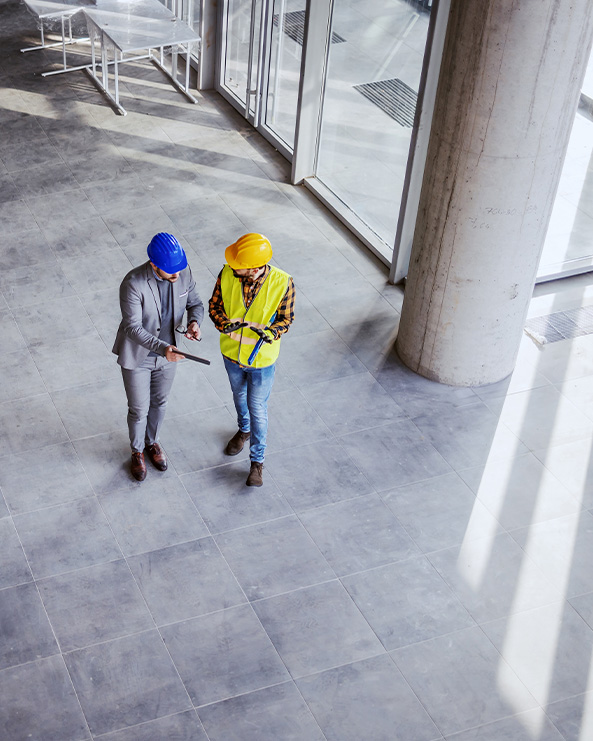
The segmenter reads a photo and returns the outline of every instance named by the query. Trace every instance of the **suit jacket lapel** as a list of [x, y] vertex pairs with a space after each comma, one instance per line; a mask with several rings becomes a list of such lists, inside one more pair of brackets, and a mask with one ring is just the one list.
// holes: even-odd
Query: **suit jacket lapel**
[[161, 302], [159, 290], [157, 281], [154, 275], [152, 267], [148, 261], [147, 266], [147, 282], [150, 289], [154, 298], [159, 319], [161, 321]]

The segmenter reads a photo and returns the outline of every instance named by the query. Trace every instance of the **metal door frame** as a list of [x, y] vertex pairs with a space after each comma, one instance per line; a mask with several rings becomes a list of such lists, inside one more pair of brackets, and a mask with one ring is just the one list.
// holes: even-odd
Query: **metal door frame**
[[[230, 0], [220, 0], [218, 5], [217, 42], [218, 56], [216, 68], [215, 89], [268, 141], [287, 159], [291, 162], [294, 151], [264, 122], [269, 92], [269, 79], [274, 0], [259, 0], [261, 7], [258, 15], [257, 9], [258, 0], [251, 0], [251, 14], [247, 77], [248, 84], [251, 80], [254, 64], [256, 69], [255, 89], [251, 90], [251, 84], [246, 85], [246, 104], [223, 84], [226, 61], [228, 22], [228, 5]], [[257, 47], [257, 54], [254, 53], [256, 23], [259, 23], [260, 32]]]

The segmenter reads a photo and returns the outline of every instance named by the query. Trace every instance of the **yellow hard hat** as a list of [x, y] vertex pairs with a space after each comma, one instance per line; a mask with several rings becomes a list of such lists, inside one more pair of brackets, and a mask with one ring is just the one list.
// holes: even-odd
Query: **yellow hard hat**
[[242, 236], [225, 250], [225, 259], [231, 268], [237, 270], [243, 270], [261, 267], [269, 262], [273, 255], [271, 243], [264, 235], [256, 233], [249, 233]]

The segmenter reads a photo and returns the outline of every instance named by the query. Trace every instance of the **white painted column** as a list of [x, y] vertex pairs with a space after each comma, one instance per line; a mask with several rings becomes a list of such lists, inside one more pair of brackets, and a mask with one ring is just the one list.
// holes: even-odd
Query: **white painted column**
[[400, 326], [396, 347], [401, 359], [415, 371], [436, 381], [460, 386], [488, 384], [506, 377], [513, 369], [583, 79], [593, 37], [593, 0], [451, 0], [449, 20]]
[[199, 55], [197, 88], [200, 90], [210, 89], [214, 87], [218, 60], [217, 53], [218, 4], [217, 0], [194, 0], [194, 4], [200, 3], [200, 16], [199, 33], [201, 37]]

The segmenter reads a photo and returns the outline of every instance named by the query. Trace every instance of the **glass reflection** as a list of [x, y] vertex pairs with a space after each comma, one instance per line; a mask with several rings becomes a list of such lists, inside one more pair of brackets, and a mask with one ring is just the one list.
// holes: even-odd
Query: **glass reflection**
[[267, 103], [264, 120], [265, 124], [273, 131], [288, 145], [289, 149], [293, 150], [301, 63], [305, 13], [303, 0], [274, 0], [273, 7], [271, 47]]
[[[228, 0], [226, 7], [226, 52], [224, 60], [224, 71], [222, 84], [245, 105], [247, 104], [247, 79], [250, 69], [250, 53], [257, 55], [257, 48], [260, 30], [261, 0]], [[257, 64], [251, 63], [251, 84], [248, 90], [255, 90], [257, 75]], [[254, 96], [250, 95], [250, 111], [253, 111]], [[251, 25], [252, 13], [255, 21], [253, 29]], [[254, 37], [250, 44], [252, 30]]]
[[546, 237], [538, 271], [538, 280], [544, 280], [556, 276], [593, 270], [593, 54], [589, 61], [581, 95], [579, 108], [576, 114]]
[[[199, 32], [199, 27], [201, 7], [199, 0], [160, 0], [165, 6], [197, 32]], [[196, 53], [195, 49], [192, 55]]]
[[428, 29], [431, 0], [397, 0], [390, 2], [383, 0], [335, 0], [328, 69], [317, 171], [317, 177], [354, 212], [392, 249], [394, 241], [412, 130], [412, 125]]

